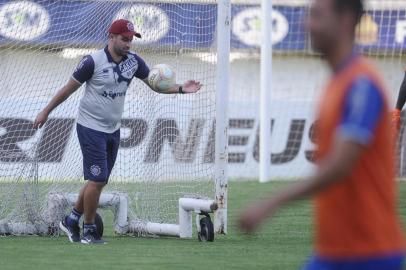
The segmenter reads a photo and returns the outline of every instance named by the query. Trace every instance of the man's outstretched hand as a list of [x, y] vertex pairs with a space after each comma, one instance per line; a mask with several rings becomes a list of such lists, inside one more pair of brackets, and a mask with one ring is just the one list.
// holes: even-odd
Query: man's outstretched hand
[[34, 122], [34, 129], [37, 129], [43, 127], [43, 126], [47, 120], [48, 118], [48, 113], [45, 111], [41, 111], [37, 116]]
[[185, 93], [193, 93], [197, 92], [201, 89], [202, 85], [200, 82], [193, 80], [187, 80], [182, 86], [182, 91]]

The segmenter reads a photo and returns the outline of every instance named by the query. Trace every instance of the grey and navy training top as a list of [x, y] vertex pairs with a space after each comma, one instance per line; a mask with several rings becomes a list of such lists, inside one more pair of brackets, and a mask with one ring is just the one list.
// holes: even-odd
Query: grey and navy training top
[[106, 46], [105, 48], [84, 57], [78, 65], [72, 76], [74, 80], [81, 84], [86, 83], [85, 93], [80, 103], [77, 121], [80, 125], [99, 131], [107, 133], [112, 133], [120, 128], [121, 119], [123, 111], [126, 92], [132, 79], [135, 77], [141, 79], [147, 78], [149, 73], [149, 69], [143, 59], [133, 52], [130, 51], [119, 64], [114, 61]]

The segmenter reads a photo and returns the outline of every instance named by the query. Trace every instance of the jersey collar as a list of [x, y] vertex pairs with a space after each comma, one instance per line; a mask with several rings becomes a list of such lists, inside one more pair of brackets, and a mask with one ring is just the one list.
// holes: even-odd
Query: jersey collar
[[344, 70], [345, 69], [353, 63], [359, 56], [360, 55], [356, 52], [353, 52], [345, 58], [337, 67], [334, 71], [335, 74], [337, 74]]
[[[104, 51], [106, 55], [109, 62], [112, 62], [116, 64], [119, 64], [120, 62], [118, 63], [114, 61], [108, 49], [108, 46], [105, 46]], [[128, 58], [127, 56], [123, 56], [122, 60], [120, 61], [122, 62]]]

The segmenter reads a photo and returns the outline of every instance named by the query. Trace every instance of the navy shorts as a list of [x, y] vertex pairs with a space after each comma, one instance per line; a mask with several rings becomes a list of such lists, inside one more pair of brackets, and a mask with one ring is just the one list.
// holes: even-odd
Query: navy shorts
[[344, 260], [335, 260], [323, 259], [318, 256], [313, 256], [305, 266], [302, 270], [402, 270], [404, 266], [404, 262], [405, 258], [403, 254], [398, 254], [398, 255], [375, 257], [371, 258], [360, 259]]
[[115, 163], [119, 147], [120, 139], [120, 130], [118, 130], [113, 133], [106, 133], [94, 130], [83, 126], [77, 123], [77, 133], [83, 157], [83, 165], [84, 179], [99, 182], [107, 182]]

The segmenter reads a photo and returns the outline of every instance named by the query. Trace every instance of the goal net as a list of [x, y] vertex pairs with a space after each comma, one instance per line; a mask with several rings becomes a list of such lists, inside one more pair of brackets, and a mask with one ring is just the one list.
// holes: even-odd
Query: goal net
[[[169, 64], [176, 70], [178, 83], [192, 78], [203, 83], [203, 88], [199, 93], [188, 95], [160, 95], [150, 90], [140, 80], [134, 79], [127, 92], [125, 107], [122, 120], [120, 148], [114, 169], [104, 192], [121, 192], [129, 198], [129, 217], [145, 221], [176, 224], [178, 220], [178, 199], [184, 197], [215, 199], [214, 151], [215, 147], [216, 59], [216, 36], [217, 4], [213, 1], [41, 1], [16, 1], [0, 0], [0, 210], [0, 234], [44, 234], [51, 227], [50, 220], [61, 219], [49, 216], [49, 199], [52, 194], [77, 194], [83, 185], [82, 156], [76, 134], [76, 119], [79, 103], [84, 91], [83, 86], [52, 112], [45, 126], [39, 130], [33, 130], [33, 122], [36, 116], [70, 77], [82, 57], [107, 46], [107, 29], [113, 20], [123, 18], [132, 21], [143, 39], [133, 41], [132, 50], [142, 57], [150, 67], [159, 63]], [[66, 213], [71, 210], [70, 206], [65, 208]]]
[[[133, 49], [145, 59], [149, 66], [159, 63], [168, 63], [176, 69], [178, 82], [193, 78], [205, 84], [200, 93], [193, 95], [159, 95], [146, 88], [140, 81], [134, 80], [128, 89], [122, 123], [119, 155], [109, 183], [104, 192], [120, 191], [130, 197], [130, 216], [143, 220], [166, 223], [176, 223], [178, 218], [178, 198], [184, 197], [213, 198], [215, 193], [215, 138], [217, 50], [216, 39], [218, 1], [211, 0], [133, 1], [16, 1], [0, 0], [0, 168], [0, 233], [27, 233], [17, 228], [31, 228], [30, 232], [38, 233], [48, 226], [47, 207], [50, 194], [77, 193], [83, 184], [81, 155], [75, 132], [75, 120], [79, 101], [83, 93], [83, 87], [52, 113], [46, 126], [38, 131], [31, 129], [34, 118], [69, 77], [82, 57], [105, 46], [108, 26], [116, 18], [121, 17], [131, 19], [144, 38], [134, 43]], [[312, 172], [314, 114], [319, 95], [329, 75], [328, 70], [318, 54], [313, 53], [303, 22], [308, 14], [310, 0], [273, 0], [273, 72], [269, 80], [272, 90], [270, 105], [272, 118], [271, 153], [271, 177], [275, 180], [297, 179]], [[259, 174], [259, 130], [261, 11], [260, 0], [233, 0], [231, 8], [231, 45], [228, 141], [228, 170], [230, 178], [257, 179]], [[392, 0], [378, 1], [366, 0], [367, 12], [358, 28], [357, 49], [377, 65], [390, 90], [391, 104], [394, 104], [405, 69], [406, 0]], [[400, 178], [406, 174], [404, 143], [406, 136], [401, 136], [399, 142]], [[11, 224], [26, 224], [19, 227]]]
[[[272, 180], [293, 180], [301, 178], [311, 173], [314, 167], [312, 159], [315, 146], [313, 142], [313, 126], [319, 96], [330, 74], [327, 67], [319, 55], [311, 50], [310, 41], [305, 29], [304, 21], [309, 12], [310, 0], [272, 0], [273, 48], [272, 75], [268, 78], [271, 90], [271, 99], [270, 104], [272, 121], [270, 174]], [[236, 1], [232, 8], [230, 97], [229, 104], [230, 109], [229, 144], [229, 178], [240, 178], [259, 179], [259, 140], [260, 91], [261, 1]], [[405, 59], [406, 13], [405, 9], [406, 1], [400, 0], [370, 1], [366, 0], [366, 13], [357, 31], [357, 50], [374, 63], [378, 68], [388, 87], [393, 108], [401, 82], [404, 76]], [[400, 140], [398, 151], [400, 159], [400, 178], [406, 174], [404, 143], [404, 135]]]

